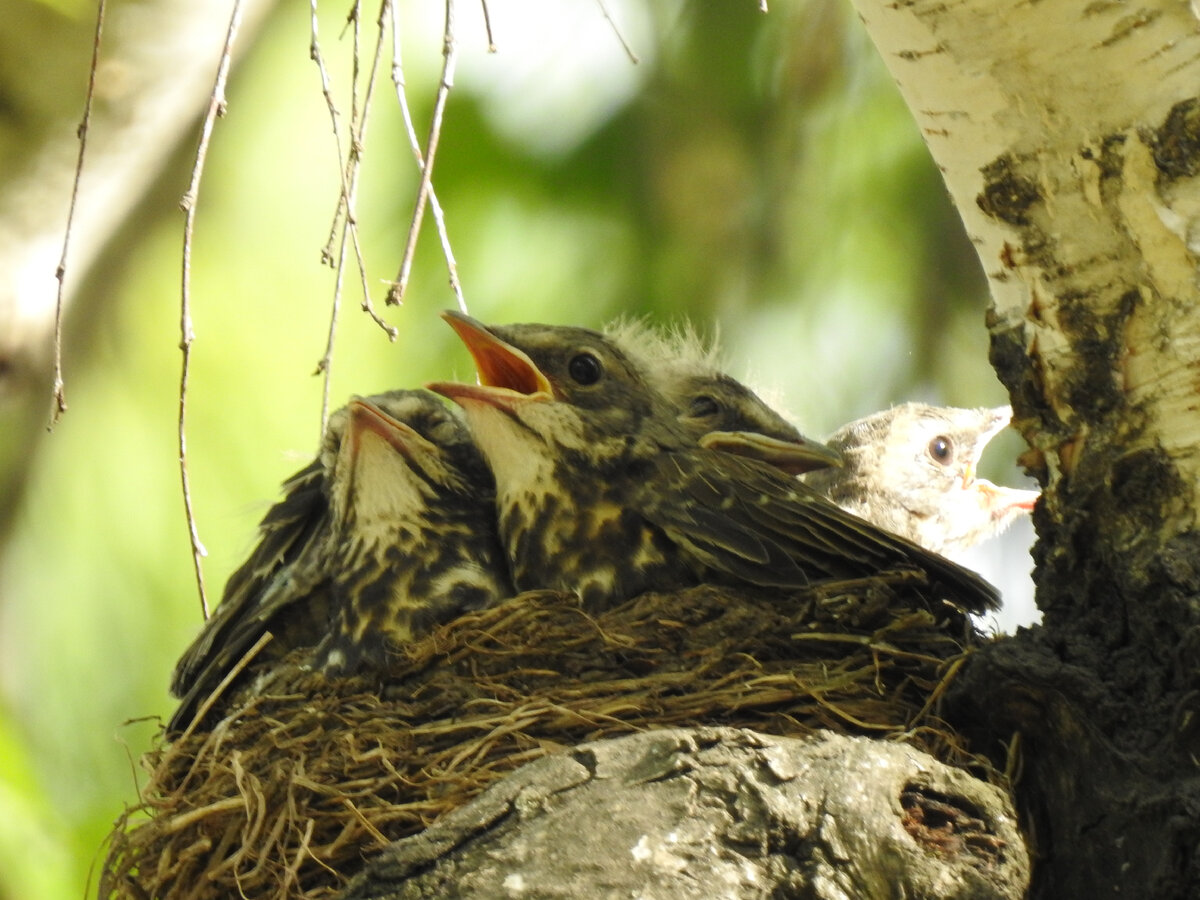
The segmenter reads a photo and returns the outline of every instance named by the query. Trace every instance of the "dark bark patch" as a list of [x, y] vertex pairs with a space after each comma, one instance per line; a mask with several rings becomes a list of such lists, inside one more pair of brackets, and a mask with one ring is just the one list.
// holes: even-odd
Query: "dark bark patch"
[[921, 845], [942, 854], [972, 857], [972, 864], [993, 867], [1002, 861], [1005, 843], [988, 824], [976, 807], [965, 798], [945, 795], [916, 784], [907, 784], [900, 796], [900, 804], [905, 811], [900, 824]]
[[[1111, 656], [1084, 666], [1062, 660], [1060, 640], [1038, 627], [974, 653], [965, 673], [946, 696], [947, 710], [967, 728], [977, 746], [997, 746], [1021, 732], [1021, 775], [1017, 791], [1023, 819], [1041, 860], [1029, 897], [1033, 900], [1124, 895], [1193, 900], [1200, 879], [1200, 785], [1193, 760], [1182, 753], [1183, 734], [1170, 741], [1153, 740], [1170, 719], [1176, 699], [1121, 695], [1110, 680]], [[1179, 705], [1173, 727], [1178, 733], [1191, 726], [1190, 706]], [[1166, 647], [1158, 647], [1159, 659], [1170, 653]], [[1142, 657], [1143, 668], [1155, 661]]]
[[[1061, 422], [1052, 406], [1046, 402], [1047, 393], [1039, 357], [1035, 350], [1027, 351], [1025, 330], [1022, 325], [999, 329], [993, 310], [989, 309], [987, 323], [990, 335], [989, 360], [1009, 395], [1014, 413], [1014, 427], [1021, 431], [1026, 420], [1037, 420], [1039, 430], [1044, 434], [1057, 433], [1061, 441], [1067, 440], [1072, 431]], [[1030, 476], [1045, 484], [1049, 476], [1044, 455], [1040, 450], [1032, 448], [1022, 454], [1018, 462]]]
[[1112, 470], [1111, 487], [1115, 510], [1120, 510], [1122, 526], [1128, 530], [1130, 540], [1139, 542], [1153, 536], [1158, 530], [1166, 512], [1176, 505], [1185, 494], [1185, 487], [1166, 453], [1156, 448], [1146, 448], [1115, 460]]
[[1034, 181], [1015, 172], [1012, 157], [1006, 154], [998, 158], [981, 170], [985, 180], [984, 191], [975, 199], [979, 208], [988, 215], [1012, 225], [1025, 226], [1032, 224], [1028, 214], [1031, 207], [1041, 201], [1042, 197]]
[[1104, 182], [1122, 175], [1123, 169], [1123, 156], [1122, 149], [1127, 137], [1123, 134], [1108, 135], [1101, 140], [1098, 152], [1091, 147], [1085, 147], [1080, 150], [1080, 158], [1097, 163], [1099, 168], [1103, 192]]
[[1158, 567], [1163, 577], [1189, 595], [1200, 595], [1200, 533], [1192, 531], [1176, 536], [1164, 547], [1158, 558]]
[[1007, 328], [1003, 330], [996, 330], [994, 323], [989, 321], [990, 338], [989, 359], [1000, 380], [1008, 390], [1015, 410], [1024, 418], [1034, 413], [1044, 420], [1052, 419], [1052, 411], [1045, 401], [1045, 390], [1036, 366], [1030, 365], [1030, 358], [1027, 352], [1023, 328]]
[[1175, 104], [1161, 127], [1151, 135], [1150, 143], [1157, 168], [1168, 181], [1200, 174], [1200, 99], [1191, 98]]
[[1064, 291], [1059, 297], [1059, 314], [1063, 332], [1073, 344], [1079, 363], [1072, 371], [1065, 386], [1068, 403], [1083, 420], [1097, 422], [1124, 404], [1124, 394], [1120, 381], [1125, 325], [1140, 300], [1136, 292], [1127, 292], [1117, 299], [1112, 313], [1097, 314], [1095, 297], [1080, 292]]

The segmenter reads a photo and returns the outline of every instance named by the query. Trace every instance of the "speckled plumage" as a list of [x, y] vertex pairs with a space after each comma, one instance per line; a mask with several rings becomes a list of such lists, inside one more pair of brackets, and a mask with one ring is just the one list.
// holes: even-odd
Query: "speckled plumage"
[[183, 699], [168, 729], [181, 730], [228, 673], [266, 632], [273, 636], [253, 663], [257, 668], [300, 647], [312, 647], [311, 664], [331, 674], [365, 673], [385, 666], [388, 652], [460, 613], [493, 603], [512, 594], [494, 521], [494, 487], [491, 475], [461, 420], [428, 391], [397, 391], [355, 400], [332, 416], [319, 457], [284, 483], [285, 497], [269, 510], [260, 527], [260, 541], [246, 562], [228, 579], [222, 602], [177, 664], [171, 687]]
[[843, 455], [844, 467], [810, 474], [804, 480], [846, 510], [938, 553], [957, 553], [1003, 531], [1016, 517], [1032, 509], [1039, 492], [998, 486], [975, 475], [984, 446], [1008, 423], [1012, 413], [1008, 407], [964, 409], [905, 403], [844, 425], [827, 441]]
[[976, 575], [844, 512], [801, 482], [760, 461], [700, 447], [678, 420], [677, 408], [645, 379], [638, 367], [609, 337], [583, 329], [533, 325], [490, 327], [456, 313], [446, 315], [474, 355], [484, 385], [441, 383], [429, 386], [459, 403], [496, 480], [501, 535], [519, 589], [576, 590], [592, 608], [603, 608], [648, 590], [669, 590], [708, 581], [794, 589], [825, 578], [864, 576], [889, 568], [918, 568], [967, 609], [985, 609], [997, 603], [995, 590]]

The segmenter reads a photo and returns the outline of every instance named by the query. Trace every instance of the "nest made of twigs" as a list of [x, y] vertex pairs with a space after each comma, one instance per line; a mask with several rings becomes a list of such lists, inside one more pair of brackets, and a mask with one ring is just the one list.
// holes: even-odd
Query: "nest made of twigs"
[[949, 608], [931, 613], [911, 575], [901, 573], [814, 588], [785, 598], [705, 586], [670, 594], [645, 595], [600, 615], [588, 615], [572, 597], [534, 593], [456, 620], [408, 648], [383, 682], [332, 681], [285, 664], [260, 692], [234, 699], [212, 727], [154, 747], [142, 760], [150, 775], [139, 805], [124, 812], [114, 828], [99, 888], [103, 898], [324, 898], [334, 896], [368, 856], [390, 841], [415, 833], [519, 766], [561, 747], [656, 727], [721, 724], [794, 737], [822, 728], [909, 741], [950, 764], [974, 766], [983, 777], [1000, 778], [984, 760], [973, 757], [931, 710], [968, 651], [974, 634], [965, 618]]

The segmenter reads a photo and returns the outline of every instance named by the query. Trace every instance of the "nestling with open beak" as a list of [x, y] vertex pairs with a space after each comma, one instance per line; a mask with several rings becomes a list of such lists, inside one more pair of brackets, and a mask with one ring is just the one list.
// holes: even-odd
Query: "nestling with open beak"
[[924, 571], [943, 597], [975, 612], [997, 605], [996, 590], [977, 575], [841, 510], [798, 480], [760, 460], [701, 447], [679, 421], [678, 410], [611, 339], [587, 329], [537, 325], [487, 326], [455, 311], [443, 315], [465, 342], [475, 361], [482, 384], [436, 383], [428, 387], [458, 402], [496, 480], [500, 532], [517, 588], [576, 591], [590, 609], [603, 609], [649, 590], [672, 590], [706, 581], [776, 588], [799, 588], [823, 579], [866, 576], [886, 569], [909, 568]]
[[284, 483], [285, 497], [268, 511], [260, 527], [260, 540], [246, 562], [229, 578], [222, 601], [176, 666], [171, 690], [183, 699], [167, 730], [183, 731], [205, 700], [266, 632], [272, 637], [252, 663], [254, 670], [300, 647], [312, 647], [311, 665], [333, 675], [362, 674], [384, 669], [390, 653], [435, 626], [469, 610], [482, 608], [513, 595], [495, 525], [493, 478], [464, 425], [436, 396], [424, 391], [397, 391], [354, 400], [331, 417], [319, 457]]
[[807, 474], [805, 481], [846, 510], [937, 553], [957, 553], [1003, 531], [1016, 517], [1033, 509], [1039, 492], [1002, 487], [976, 476], [981, 454], [990, 440], [1007, 425], [1012, 415], [1009, 407], [967, 409], [934, 407], [918, 403], [905, 403], [844, 425], [829, 440], [829, 444], [841, 452], [844, 467]]

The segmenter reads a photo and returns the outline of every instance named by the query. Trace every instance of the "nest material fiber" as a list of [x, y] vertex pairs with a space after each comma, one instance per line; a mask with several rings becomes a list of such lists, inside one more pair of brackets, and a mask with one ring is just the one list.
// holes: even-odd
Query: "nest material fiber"
[[583, 612], [573, 598], [549, 593], [529, 594], [457, 620], [408, 648], [381, 684], [355, 680], [333, 681], [286, 663], [259, 690], [232, 699], [207, 728], [155, 746], [142, 760], [150, 775], [139, 805], [125, 811], [114, 827], [100, 885], [102, 898], [326, 898], [334, 896], [370, 855], [392, 840], [415, 833], [527, 761], [584, 741], [664, 726], [725, 725], [796, 737], [820, 729], [907, 740], [942, 760], [999, 781], [984, 759], [973, 758], [931, 709], [967, 652], [974, 633], [966, 619], [949, 608], [933, 613], [909, 573], [820, 586], [786, 597], [705, 586], [675, 593], [645, 595], [595, 617]]

